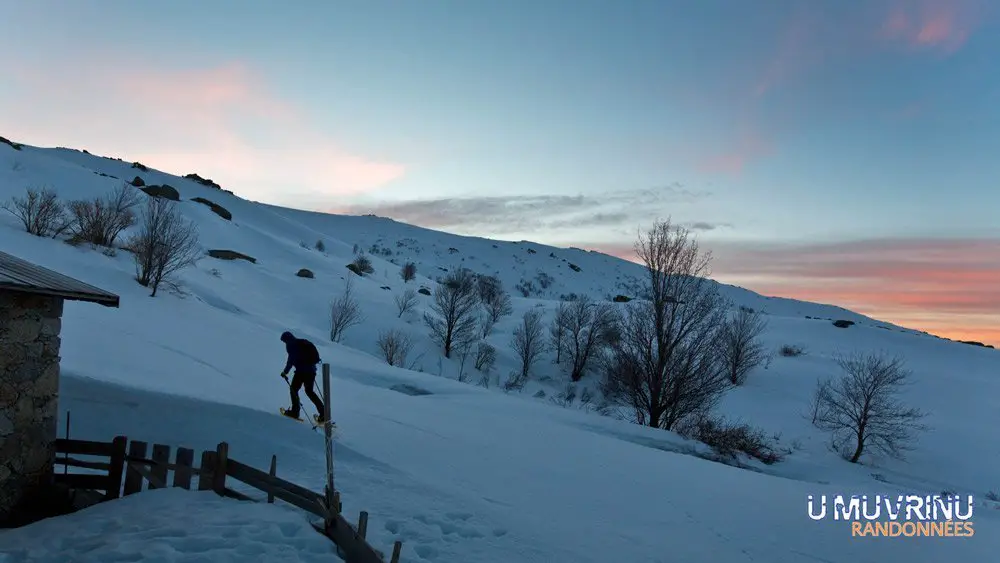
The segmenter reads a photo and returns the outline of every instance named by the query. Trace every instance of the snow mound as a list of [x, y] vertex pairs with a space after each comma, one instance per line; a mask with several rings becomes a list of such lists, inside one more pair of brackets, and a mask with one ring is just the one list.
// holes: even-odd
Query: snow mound
[[25, 527], [0, 533], [0, 543], [3, 547], [0, 563], [98, 563], [135, 561], [201, 563], [243, 563], [281, 561], [289, 563], [326, 563], [336, 559], [335, 546], [312, 528], [300, 511], [279, 504], [249, 503], [220, 497], [210, 491], [188, 491], [177, 487], [147, 491], [58, 518], [44, 520]]

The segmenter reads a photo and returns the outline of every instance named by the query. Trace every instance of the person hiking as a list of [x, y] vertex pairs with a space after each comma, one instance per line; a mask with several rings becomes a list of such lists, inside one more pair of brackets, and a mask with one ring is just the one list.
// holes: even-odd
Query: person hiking
[[293, 418], [299, 418], [301, 405], [298, 391], [304, 387], [307, 396], [317, 408], [316, 423], [322, 423], [325, 410], [323, 402], [315, 392], [316, 365], [320, 362], [319, 352], [310, 340], [295, 337], [291, 332], [285, 331], [280, 338], [285, 344], [288, 357], [286, 364], [280, 376], [288, 381], [287, 374], [293, 367], [295, 371], [290, 384], [291, 409], [284, 411], [284, 415]]

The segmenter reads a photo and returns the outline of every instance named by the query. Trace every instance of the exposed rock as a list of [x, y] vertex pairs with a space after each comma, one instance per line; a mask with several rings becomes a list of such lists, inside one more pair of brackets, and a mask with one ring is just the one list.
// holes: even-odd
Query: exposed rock
[[224, 207], [204, 198], [196, 197], [191, 200], [206, 205], [214, 212], [225, 220], [231, 220], [232, 216], [231, 212], [224, 208]]
[[306, 278], [314, 278], [314, 274], [311, 270], [303, 268], [296, 273], [296, 276]]
[[208, 250], [208, 255], [214, 258], [225, 260], [235, 260], [240, 259], [248, 261], [252, 263], [256, 263], [256, 259], [252, 257], [233, 250], [216, 249]]
[[171, 186], [167, 185], [151, 185], [138, 188], [153, 197], [160, 197], [179, 202], [180, 198], [179, 192]]
[[135, 186], [136, 187], [141, 187], [145, 186], [145, 182], [144, 181], [141, 177], [137, 176], [136, 175], [132, 181], [131, 180], [131, 185]]

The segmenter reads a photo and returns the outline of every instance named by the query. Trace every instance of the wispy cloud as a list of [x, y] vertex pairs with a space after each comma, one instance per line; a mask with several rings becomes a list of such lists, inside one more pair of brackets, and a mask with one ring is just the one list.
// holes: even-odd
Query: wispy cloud
[[3, 126], [6, 134], [32, 142], [85, 147], [94, 152], [140, 160], [153, 167], [178, 172], [196, 172], [233, 186], [245, 197], [264, 198], [275, 195], [274, 185], [286, 186], [285, 203], [297, 197], [321, 200], [325, 197], [370, 191], [404, 175], [403, 164], [368, 158], [348, 151], [339, 140], [313, 127], [307, 114], [290, 101], [275, 94], [266, 79], [247, 64], [238, 62], [198, 69], [159, 68], [113, 55], [111, 59], [94, 58], [94, 63], [72, 60], [59, 67], [34, 67], [15, 61], [3, 61], [4, 67], [12, 67], [11, 95], [6, 96]]
[[[456, 232], [497, 235], [532, 232], [541, 229], [579, 229], [601, 227], [633, 226], [635, 222], [645, 220], [657, 214], [664, 204], [691, 203], [709, 196], [709, 192], [692, 191], [678, 183], [660, 187], [607, 193], [599, 196], [569, 195], [541, 195], [477, 196], [399, 201], [395, 202], [380, 201], [367, 204], [342, 205], [330, 210], [335, 213], [364, 214], [371, 213], [430, 228], [444, 229]], [[703, 230], [715, 225], [702, 221]]]

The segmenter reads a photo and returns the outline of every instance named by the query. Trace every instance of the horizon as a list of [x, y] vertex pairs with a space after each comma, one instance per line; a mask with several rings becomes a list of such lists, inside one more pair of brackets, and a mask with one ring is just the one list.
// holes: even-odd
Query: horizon
[[0, 136], [35, 146], [64, 146], [137, 161], [172, 174], [200, 173], [246, 199], [311, 211], [378, 215], [447, 233], [592, 249], [632, 261], [635, 230], [667, 216], [698, 234], [699, 243], [715, 255], [711, 278], [768, 295], [837, 305], [868, 316], [948, 338], [1000, 345], [1000, 192], [992, 185], [1000, 170], [989, 149], [1000, 140], [1000, 80], [987, 72], [1000, 44], [998, 9], [982, 0], [852, 1], [662, 4], [540, 1], [472, 5], [438, 0], [414, 4], [387, 0], [357, 4], [309, 2], [286, 6], [247, 1], [240, 12], [180, 0], [166, 7], [152, 2], [42, 0], [8, 5], [0, 32], [0, 67], [10, 79], [0, 89]]

